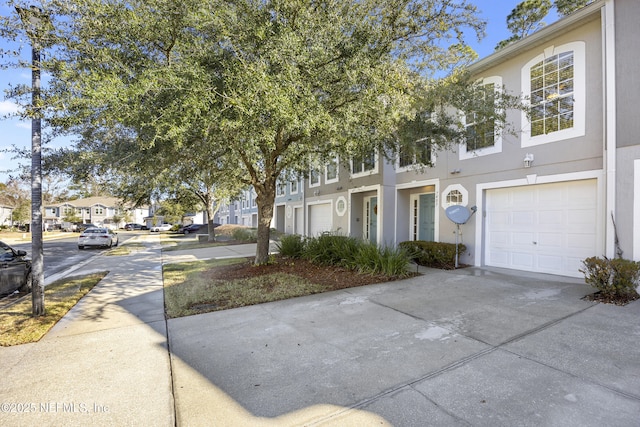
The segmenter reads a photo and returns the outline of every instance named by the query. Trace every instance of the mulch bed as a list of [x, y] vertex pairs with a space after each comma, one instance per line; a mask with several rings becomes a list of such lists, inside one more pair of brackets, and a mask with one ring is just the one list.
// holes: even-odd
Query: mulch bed
[[340, 267], [315, 265], [309, 261], [300, 259], [289, 259], [281, 257], [276, 257], [274, 262], [264, 265], [254, 266], [254, 257], [248, 257], [245, 262], [231, 265], [216, 267], [206, 273], [206, 277], [216, 280], [229, 280], [246, 278], [277, 273], [285, 273], [294, 275], [304, 278], [313, 283], [323, 285], [329, 290], [336, 290], [398, 280], [403, 278], [380, 275], [372, 275], [360, 273]]
[[603, 293], [599, 291], [593, 294], [588, 295], [582, 298], [584, 300], [609, 304], [613, 304], [621, 306], [627, 305], [627, 304], [640, 298], [640, 294], [631, 294], [616, 296], [611, 296]]

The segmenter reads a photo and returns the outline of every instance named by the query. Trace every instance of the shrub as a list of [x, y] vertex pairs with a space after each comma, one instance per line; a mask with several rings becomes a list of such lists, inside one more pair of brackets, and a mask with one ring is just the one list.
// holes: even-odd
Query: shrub
[[312, 238], [307, 240], [303, 257], [316, 264], [323, 265], [335, 265], [349, 268], [353, 261], [353, 256], [357, 251], [362, 242], [354, 238], [335, 234], [325, 233], [315, 238]]
[[[456, 245], [449, 243], [421, 241], [406, 241], [400, 243], [399, 247], [404, 249], [415, 262], [420, 265], [429, 267], [445, 269], [455, 269]], [[466, 249], [465, 244], [458, 244], [458, 252], [463, 253]]]
[[367, 242], [363, 242], [353, 256], [351, 268], [363, 273], [372, 274], [381, 274], [389, 276], [398, 276], [400, 277], [408, 275], [408, 268], [411, 257], [404, 249], [385, 246], [381, 247]]
[[243, 228], [237, 228], [232, 231], [232, 237], [236, 240], [240, 241], [253, 242], [257, 242], [257, 232], [255, 229]]
[[640, 262], [636, 262], [620, 258], [610, 259], [606, 257], [601, 258], [597, 257], [591, 257], [582, 261], [584, 269], [578, 270], [585, 275], [585, 282], [590, 285], [596, 288], [606, 297], [622, 297], [632, 295], [637, 295], [637, 288], [640, 277]]
[[283, 235], [277, 244], [277, 247], [280, 254], [285, 257], [296, 258], [302, 258], [305, 248], [305, 241], [303, 237], [294, 233], [289, 235]]

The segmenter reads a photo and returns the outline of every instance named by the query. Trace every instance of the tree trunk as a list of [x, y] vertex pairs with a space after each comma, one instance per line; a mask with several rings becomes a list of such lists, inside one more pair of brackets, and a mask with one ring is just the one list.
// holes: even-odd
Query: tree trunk
[[208, 203], [206, 209], [207, 218], [208, 232], [208, 236], [207, 241], [210, 242], [215, 242], [215, 230], [213, 226], [213, 221], [215, 214], [215, 210], [213, 209], [213, 205], [212, 203]]
[[258, 220], [257, 243], [255, 260], [255, 264], [259, 265], [268, 263], [269, 259], [270, 233], [270, 227], [273, 216], [273, 208], [275, 200], [275, 184], [271, 186], [265, 185], [262, 191], [256, 190], [257, 195], [256, 200], [258, 208]]

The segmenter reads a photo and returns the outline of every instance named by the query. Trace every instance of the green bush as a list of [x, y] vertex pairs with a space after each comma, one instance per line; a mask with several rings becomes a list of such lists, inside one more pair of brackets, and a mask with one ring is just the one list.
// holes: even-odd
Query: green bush
[[302, 236], [295, 234], [290, 234], [288, 235], [282, 235], [277, 245], [278, 250], [281, 256], [292, 258], [302, 258], [305, 248], [305, 240]]
[[318, 265], [335, 265], [349, 268], [352, 263], [353, 256], [362, 242], [354, 238], [342, 235], [325, 233], [317, 237], [308, 239], [306, 245], [303, 257]]
[[233, 230], [232, 235], [233, 239], [240, 241], [250, 242], [254, 243], [257, 242], [257, 229], [241, 228], [237, 228]]
[[368, 274], [380, 274], [389, 276], [402, 277], [408, 275], [408, 266], [411, 258], [405, 250], [399, 248], [381, 247], [359, 239], [342, 235], [325, 233], [317, 237], [305, 239], [295, 235], [284, 236], [278, 245], [281, 255], [286, 256], [303, 258], [319, 265], [331, 265], [346, 268]]
[[591, 257], [582, 261], [584, 269], [578, 270], [585, 275], [585, 282], [590, 285], [596, 288], [606, 297], [621, 297], [631, 295], [637, 295], [637, 287], [640, 277], [640, 262], [636, 262], [620, 258], [610, 259], [606, 257], [601, 258], [597, 257]]
[[351, 268], [363, 273], [370, 274], [381, 274], [389, 276], [397, 276], [402, 277], [407, 275], [409, 271], [408, 267], [411, 260], [410, 256], [404, 249], [385, 246], [382, 247], [363, 241], [353, 257]]
[[[450, 243], [423, 241], [406, 241], [400, 243], [399, 247], [405, 250], [414, 261], [420, 265], [434, 268], [449, 269], [455, 269], [456, 245]], [[458, 244], [458, 251], [461, 255], [466, 249], [465, 244]]]

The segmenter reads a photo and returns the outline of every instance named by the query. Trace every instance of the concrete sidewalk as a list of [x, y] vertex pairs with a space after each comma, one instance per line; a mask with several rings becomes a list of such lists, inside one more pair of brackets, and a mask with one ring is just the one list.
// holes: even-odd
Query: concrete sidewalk
[[40, 343], [0, 349], [0, 361], [6, 370], [0, 382], [1, 426], [43, 425], [292, 426], [312, 425], [481, 426], [640, 426], [640, 301], [621, 307], [586, 302], [580, 298], [594, 291], [579, 280], [471, 267], [451, 272], [425, 269], [425, 275], [411, 279], [164, 321], [161, 264], [182, 260], [254, 255], [255, 244], [184, 252], [161, 252], [156, 236], [147, 236], [147, 249], [126, 257], [99, 257], [91, 268], [112, 270], [110, 274], [60, 321]]

